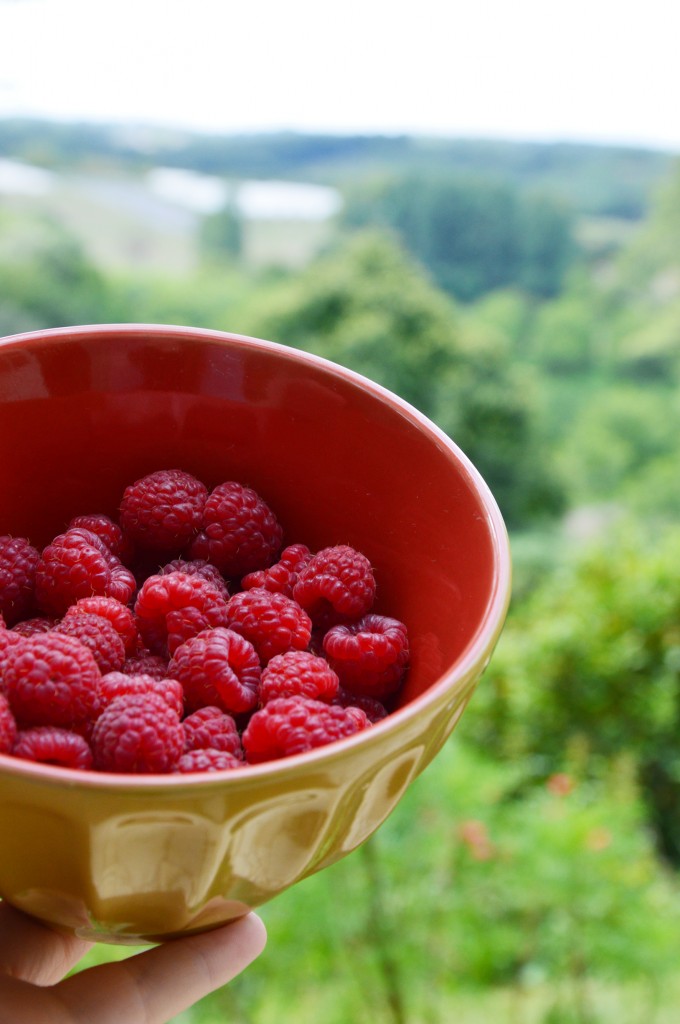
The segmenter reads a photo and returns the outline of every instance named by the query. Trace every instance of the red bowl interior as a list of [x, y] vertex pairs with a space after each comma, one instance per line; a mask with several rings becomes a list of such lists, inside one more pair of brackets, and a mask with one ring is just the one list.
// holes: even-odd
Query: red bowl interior
[[212, 486], [231, 478], [258, 489], [284, 525], [286, 543], [304, 542], [313, 548], [348, 542], [365, 553], [376, 568], [379, 610], [407, 622], [413, 642], [413, 664], [403, 702], [418, 696], [480, 638], [503, 602], [508, 570], [503, 560], [503, 524], [492, 497], [471, 464], [430, 422], [381, 388], [322, 360], [266, 342], [182, 328], [127, 326], [66, 329], [20, 336], [0, 342], [0, 533], [27, 536], [37, 547], [48, 543], [77, 514], [97, 511], [115, 515], [126, 484], [158, 468], [186, 468]]

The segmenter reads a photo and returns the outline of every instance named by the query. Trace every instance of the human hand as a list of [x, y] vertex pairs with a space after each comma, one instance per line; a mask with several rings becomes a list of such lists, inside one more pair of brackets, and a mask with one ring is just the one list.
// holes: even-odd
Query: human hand
[[215, 930], [171, 941], [124, 960], [90, 968], [68, 978], [63, 977], [90, 948], [91, 943], [57, 931], [0, 902], [0, 1021], [16, 1024], [140, 1024], [163, 1024], [210, 992], [224, 985], [238, 974], [260, 954], [266, 942], [266, 932], [261, 920], [253, 914]]

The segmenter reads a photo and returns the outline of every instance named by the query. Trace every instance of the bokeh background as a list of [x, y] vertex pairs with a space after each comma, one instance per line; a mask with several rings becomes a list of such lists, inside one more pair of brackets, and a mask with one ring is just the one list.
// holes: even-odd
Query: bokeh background
[[[680, 1010], [680, 190], [677, 42], [680, 16], [666, 0], [622, 5], [603, 0], [450, 3], [428, 0], [402, 10], [384, 2], [231, 4], [218, 0], [120, 0], [115, 5], [76, 0], [0, 0], [0, 334], [78, 323], [130, 321], [188, 324], [251, 334], [314, 351], [362, 372], [395, 390], [439, 423], [478, 465], [497, 497], [509, 528], [515, 564], [514, 603], [494, 660], [454, 737], [374, 838], [348, 859], [299, 885], [261, 910], [271, 935], [266, 953], [242, 978], [177, 1018], [181, 1024], [318, 1024], [479, 1024], [490, 1021], [555, 1024], [671, 1024]], [[86, 963], [131, 953], [97, 946]]]

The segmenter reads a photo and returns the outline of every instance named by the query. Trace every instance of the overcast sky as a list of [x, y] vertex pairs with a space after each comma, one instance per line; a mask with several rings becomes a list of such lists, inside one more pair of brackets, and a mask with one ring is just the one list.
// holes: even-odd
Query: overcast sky
[[0, 116], [34, 115], [68, 119], [146, 123], [230, 132], [279, 129], [430, 134], [617, 142], [657, 146], [680, 151], [680, 5], [674, 0], [447, 0], [341, 0], [124, 0], [0, 0]]

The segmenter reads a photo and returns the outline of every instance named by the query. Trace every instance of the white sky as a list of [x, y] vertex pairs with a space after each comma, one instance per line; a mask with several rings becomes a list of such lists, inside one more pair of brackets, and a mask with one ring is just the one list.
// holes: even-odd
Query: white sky
[[224, 132], [280, 129], [432, 134], [537, 139], [569, 139], [651, 145], [680, 151], [680, 4], [675, 0], [425, 0], [400, 4], [398, 0], [129, 0], [0, 0], [0, 116], [33, 115], [69, 119], [146, 123]]

